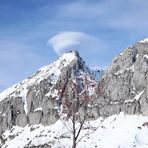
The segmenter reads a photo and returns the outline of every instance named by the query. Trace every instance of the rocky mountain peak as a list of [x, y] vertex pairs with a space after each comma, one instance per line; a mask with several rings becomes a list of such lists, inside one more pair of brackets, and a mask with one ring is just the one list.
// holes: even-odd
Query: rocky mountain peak
[[117, 73], [120, 72], [121, 68], [122, 70], [124, 69], [134, 67], [134, 64], [136, 67], [137, 63], [138, 63], [142, 60], [146, 61], [146, 59], [148, 55], [148, 43], [147, 41], [148, 39], [144, 39], [144, 40], [138, 42], [132, 46], [131, 46], [127, 48], [115, 58], [114, 58], [112, 63], [110, 67], [107, 69], [109, 70], [113, 69], [112, 70], [113, 73]]
[[74, 54], [77, 56], [75, 57], [80, 57], [79, 54], [80, 53], [76, 50], [70, 50], [66, 52], [66, 53], [70, 54], [68, 53]]
[[[104, 105], [102, 106], [107, 106], [104, 112], [102, 110], [102, 114], [105, 116], [121, 112], [121, 111], [125, 112], [129, 114], [142, 114], [147, 115], [148, 113], [148, 109], [147, 111], [148, 105], [147, 101], [148, 91], [148, 45], [145, 38], [145, 40], [139, 42], [134, 45], [127, 48], [114, 59], [112, 63], [108, 68], [102, 80], [103, 89], [103, 93], [100, 95], [100, 99], [99, 99], [101, 106]], [[101, 109], [103, 110], [104, 107]]]
[[[52, 76], [53, 82], [57, 82], [55, 81], [57, 80], [59, 75], [60, 75], [61, 71], [63, 68], [69, 66], [72, 62], [72, 64], [76, 63], [75, 64], [79, 62], [80, 63], [84, 63], [82, 59], [81, 57], [80, 59], [79, 53], [76, 51], [70, 51], [66, 53], [65, 53], [54, 62], [51, 64], [45, 66], [41, 68], [35, 73], [31, 76], [30, 76], [26, 79], [22, 81], [17, 84], [16, 84], [10, 88], [9, 88], [1, 93], [0, 94], [0, 101], [1, 101], [6, 98], [6, 97], [10, 95], [12, 96], [14, 93], [14, 91], [18, 91], [18, 89], [24, 90], [25, 88], [22, 86], [27, 85], [26, 88], [32, 86], [30, 85], [39, 84], [43, 79], [47, 79], [50, 76]], [[24, 88], [21, 88], [22, 87]]]
[[[41, 68], [34, 74], [26, 79], [11, 87], [6, 90], [0, 94], [0, 133], [5, 130], [10, 128], [15, 125], [23, 127], [28, 124], [37, 124], [42, 123], [40, 124], [48, 125], [54, 123], [58, 118], [58, 113], [60, 109], [61, 103], [62, 98], [67, 94], [68, 94], [72, 80], [75, 79], [78, 83], [80, 90], [78, 91], [82, 91], [85, 86], [84, 84], [86, 77], [91, 83], [95, 83], [91, 74], [91, 73], [87, 67], [77, 51], [70, 51], [65, 53], [54, 62]], [[78, 82], [80, 78], [82, 82]]]

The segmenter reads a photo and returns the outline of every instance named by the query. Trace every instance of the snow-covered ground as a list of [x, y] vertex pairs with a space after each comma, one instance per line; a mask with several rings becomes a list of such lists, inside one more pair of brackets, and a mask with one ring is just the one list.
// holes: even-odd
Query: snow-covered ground
[[[84, 135], [85, 135], [83, 139], [77, 144], [78, 148], [113, 148], [148, 148], [148, 116], [134, 115], [125, 115], [121, 112], [120, 115], [116, 115], [106, 118], [107, 119], [100, 118], [94, 121], [87, 122], [81, 133], [80, 138]], [[23, 128], [19, 127], [13, 127], [11, 131], [7, 131], [1, 136], [6, 140], [4, 145], [0, 147], [5, 148], [23, 148], [24, 146], [33, 145], [41, 145], [45, 144], [52, 145], [52, 148], [71, 148], [72, 139], [72, 135], [71, 134], [67, 129], [64, 123], [63, 122], [59, 120], [54, 124], [50, 126], [45, 127], [41, 125], [27, 126]]]

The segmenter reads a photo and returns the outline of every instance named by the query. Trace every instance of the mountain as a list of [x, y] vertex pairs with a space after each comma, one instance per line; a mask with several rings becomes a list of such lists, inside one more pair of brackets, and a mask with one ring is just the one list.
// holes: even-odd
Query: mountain
[[148, 115], [148, 62], [148, 44], [147, 39], [145, 39], [126, 49], [116, 57], [106, 71], [105, 75], [103, 77], [100, 82], [100, 84], [102, 88], [103, 93], [99, 93], [99, 90], [97, 93], [99, 99], [97, 104], [99, 104], [100, 108], [100, 112], [101, 116], [105, 116], [105, 117], [122, 112], [124, 112], [128, 114], [139, 114]]
[[0, 133], [4, 132], [7, 129], [11, 129], [15, 125], [23, 127], [29, 124], [38, 124], [49, 125], [53, 123], [59, 119], [58, 114], [61, 106], [62, 100], [67, 94], [70, 90], [70, 84], [72, 79], [73, 80], [75, 76], [77, 79], [81, 77], [78, 83], [80, 92], [86, 87], [84, 84], [85, 79], [87, 78], [91, 84], [90, 84], [89, 88], [92, 92], [91, 87], [95, 81], [93, 75], [85, 65], [84, 61], [82, 59], [77, 52], [73, 51], [65, 54], [53, 63], [44, 67], [40, 69], [34, 74], [21, 82], [9, 88], [0, 94]]
[[[97, 72], [87, 67], [77, 51], [71, 51], [64, 54], [52, 64], [43, 67], [30, 77], [6, 90], [0, 94], [0, 146], [3, 148], [15, 148], [13, 147], [22, 148], [66, 148], [71, 147], [72, 136], [67, 127], [70, 124], [68, 120], [64, 122], [60, 119], [61, 110], [67, 111], [67, 109], [64, 105], [64, 101], [72, 99], [82, 99], [80, 95], [85, 92], [90, 99], [87, 103], [88, 112], [87, 113], [89, 117], [84, 126], [80, 135], [80, 141], [77, 146], [81, 148], [85, 147], [90, 148], [94, 147], [109, 148], [120, 148], [122, 147], [131, 148], [135, 147], [140, 148], [148, 148], [148, 93], [148, 39], [145, 39], [132, 46], [127, 48], [114, 59], [113, 60], [111, 65], [104, 71]], [[79, 114], [82, 115], [86, 110], [82, 105]], [[75, 84], [77, 88], [77, 93], [73, 94], [73, 84]]]

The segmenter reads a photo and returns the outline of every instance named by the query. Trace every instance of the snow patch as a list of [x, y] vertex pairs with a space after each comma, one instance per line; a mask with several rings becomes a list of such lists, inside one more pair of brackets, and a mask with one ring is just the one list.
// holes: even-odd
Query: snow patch
[[42, 111], [42, 107], [39, 107], [35, 109], [34, 112], [41, 111]]
[[127, 100], [123, 103], [134, 102], [134, 100], [138, 101], [143, 93], [144, 91], [145, 90], [142, 91], [133, 98], [135, 99]]
[[144, 91], [145, 90], [142, 91], [138, 94], [135, 96], [134, 100], [137, 100], [138, 101], [143, 93]]
[[128, 70], [132, 70], [134, 73], [134, 64], [130, 67], [125, 69]]
[[148, 43], [148, 38], [146, 38], [140, 41], [138, 42], [143, 43]]
[[148, 55], [144, 55], [144, 58], [148, 59]]
[[58, 90], [54, 89], [54, 91], [50, 91], [44, 96], [55, 98], [53, 97], [58, 97]]
[[136, 58], [139, 58], [139, 54], [138, 55], [137, 53]]
[[120, 70], [116, 72], [115, 75], [118, 75], [123, 73], [123, 70]]
[[123, 73], [127, 70], [128, 72], [130, 70], [134, 72], [134, 63], [132, 66], [128, 68], [124, 68], [116, 72], [115, 75], [119, 75]]

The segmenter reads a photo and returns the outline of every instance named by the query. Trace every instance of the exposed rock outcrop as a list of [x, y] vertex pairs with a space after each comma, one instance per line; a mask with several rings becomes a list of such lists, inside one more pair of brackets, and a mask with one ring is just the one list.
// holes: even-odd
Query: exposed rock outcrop
[[114, 59], [112, 63], [107, 70], [105, 74], [100, 81], [99, 85], [96, 91], [97, 97], [97, 99], [95, 103], [100, 108], [100, 112], [99, 110], [101, 116], [109, 116], [115, 114], [116, 114], [122, 111], [129, 114], [139, 114], [148, 115], [148, 42], [145, 42], [141, 41], [136, 44], [126, 49], [119, 55]]

